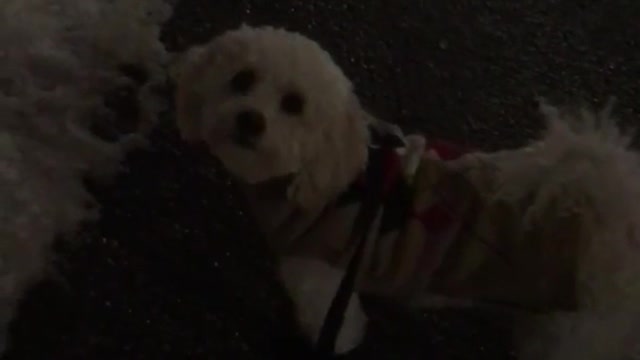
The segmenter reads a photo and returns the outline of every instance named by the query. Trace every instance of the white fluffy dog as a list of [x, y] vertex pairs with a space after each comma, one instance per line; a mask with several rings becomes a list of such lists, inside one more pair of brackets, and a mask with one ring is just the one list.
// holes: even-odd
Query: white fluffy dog
[[[316, 338], [332, 293], [353, 250], [350, 228], [368, 194], [361, 185], [383, 177], [385, 189], [378, 195], [385, 201], [357, 283], [357, 291], [393, 298], [403, 304], [427, 304], [432, 299], [445, 299], [444, 304], [499, 305], [515, 311], [520, 320], [517, 333], [521, 359], [639, 359], [637, 333], [640, 328], [640, 182], [638, 154], [628, 149], [629, 141], [609, 119], [609, 112], [571, 116], [544, 105], [549, 127], [543, 137], [526, 148], [492, 153], [470, 152], [417, 136], [403, 136], [365, 112], [354, 95], [351, 83], [319, 45], [301, 35], [271, 28], [242, 27], [186, 52], [176, 73], [178, 125], [185, 141], [206, 143], [211, 151], [245, 185], [247, 197], [268, 242], [282, 258], [282, 277], [297, 302], [301, 324], [309, 336]], [[346, 350], [359, 339], [364, 317], [355, 298], [348, 311], [351, 317], [340, 334], [338, 350]], [[372, 135], [396, 138], [397, 144], [377, 143]], [[321, 301], [318, 311], [312, 311], [313, 302]]]

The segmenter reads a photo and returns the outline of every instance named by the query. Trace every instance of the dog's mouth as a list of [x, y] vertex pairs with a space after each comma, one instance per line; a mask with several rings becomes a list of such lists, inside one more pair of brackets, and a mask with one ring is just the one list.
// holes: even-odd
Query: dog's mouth
[[258, 143], [257, 139], [244, 136], [237, 134], [233, 134], [232, 139], [233, 143], [238, 146], [245, 149], [254, 151], [257, 149], [257, 145]]
[[289, 173], [287, 174], [271, 178], [267, 180], [254, 184], [255, 187], [259, 189], [284, 189], [288, 188], [295, 177], [295, 173]]

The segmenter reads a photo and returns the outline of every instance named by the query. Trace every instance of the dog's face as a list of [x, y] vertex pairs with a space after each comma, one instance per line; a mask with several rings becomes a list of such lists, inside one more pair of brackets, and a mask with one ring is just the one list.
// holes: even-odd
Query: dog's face
[[188, 141], [204, 141], [214, 155], [220, 159], [232, 174], [250, 184], [289, 174], [294, 176], [288, 195], [300, 205], [312, 207], [332, 196], [353, 179], [366, 161], [367, 142], [366, 117], [352, 91], [351, 83], [323, 49], [316, 43], [298, 34], [271, 28], [243, 28], [223, 34], [206, 45], [189, 50], [184, 57], [179, 71], [177, 95], [178, 124], [183, 137]]

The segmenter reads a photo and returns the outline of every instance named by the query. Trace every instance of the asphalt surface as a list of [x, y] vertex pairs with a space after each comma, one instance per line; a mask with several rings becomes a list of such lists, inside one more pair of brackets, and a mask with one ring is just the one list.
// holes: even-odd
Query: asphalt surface
[[[230, 181], [204, 154], [181, 144], [171, 124], [172, 112], [164, 113], [162, 126], [152, 135], [153, 149], [134, 152], [126, 161], [127, 170], [112, 185], [90, 185], [104, 210], [100, 221], [83, 226], [76, 246], [58, 247], [54, 276], [35, 285], [25, 298], [12, 328], [12, 342], [5, 359], [263, 359], [310, 357], [310, 349], [296, 334], [290, 303], [274, 276], [273, 260], [259, 240]], [[294, 0], [181, 0], [162, 37], [171, 51], [178, 51], [242, 23], [279, 25], [306, 33], [326, 47], [354, 81], [361, 98], [374, 114], [408, 128], [490, 149], [517, 146], [536, 134], [542, 125], [535, 99], [540, 95], [561, 104], [602, 106], [610, 96], [617, 96], [616, 114], [629, 124], [637, 117], [640, 64], [640, 2], [629, 0], [422, 1]], [[375, 303], [369, 309], [373, 320], [363, 348], [350, 356], [355, 359], [512, 359], [508, 336], [509, 320], [479, 313], [441, 312], [410, 313]], [[118, 103], [124, 114], [136, 106]]]

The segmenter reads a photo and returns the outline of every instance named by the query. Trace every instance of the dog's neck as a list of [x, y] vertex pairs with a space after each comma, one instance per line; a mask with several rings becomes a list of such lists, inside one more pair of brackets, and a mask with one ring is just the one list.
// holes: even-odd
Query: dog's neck
[[244, 184], [242, 188], [247, 200], [250, 209], [260, 229], [267, 238], [271, 238], [283, 222], [299, 209], [296, 204], [289, 200], [287, 196], [287, 189], [291, 181], [290, 177], [281, 177], [256, 184]]
[[[343, 185], [343, 190], [332, 197], [325, 200], [312, 209], [300, 207], [288, 194], [288, 190], [294, 175], [276, 178], [257, 184], [244, 184], [244, 191], [248, 204], [257, 224], [269, 243], [279, 254], [295, 253], [299, 255], [308, 251], [299, 249], [297, 244], [300, 237], [308, 231], [312, 231], [316, 221], [326, 214], [336, 211], [343, 211], [345, 207], [349, 208], [351, 204], [360, 202], [360, 189], [367, 180], [379, 176], [370, 172], [370, 164], [380, 164], [381, 148], [387, 149], [404, 147], [404, 141], [401, 134], [371, 126], [370, 130], [371, 140], [367, 150], [368, 156], [367, 164], [363, 170], [357, 173]], [[333, 230], [340, 233], [339, 237], [349, 233], [352, 224], [346, 223]], [[313, 256], [318, 256], [318, 251], [323, 252], [311, 245]], [[351, 218], [351, 208], [346, 218]], [[330, 253], [325, 255], [331, 257]]]
[[[297, 204], [287, 196], [287, 191], [291, 178], [283, 177], [258, 184], [246, 184], [242, 187], [247, 203], [256, 223], [259, 227], [269, 246], [279, 255], [307, 255], [315, 257], [331, 256], [322, 250], [323, 255], [319, 255], [317, 247], [311, 246], [302, 239], [308, 232], [313, 232], [319, 219], [325, 214], [335, 210], [338, 198], [328, 199], [319, 207], [312, 209], [304, 209]], [[345, 227], [340, 227], [338, 236], [346, 236], [350, 228], [349, 223]]]

